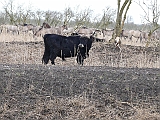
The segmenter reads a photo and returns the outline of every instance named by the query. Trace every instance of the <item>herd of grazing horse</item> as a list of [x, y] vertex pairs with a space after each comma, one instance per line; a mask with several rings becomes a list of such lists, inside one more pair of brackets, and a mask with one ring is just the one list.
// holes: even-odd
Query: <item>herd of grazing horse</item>
[[[122, 30], [121, 37], [127, 38], [132, 41], [132, 37], [137, 38], [137, 39], [136, 43], [139, 39], [141, 43], [143, 39], [144, 40], [147, 41], [145, 40], [149, 39], [149, 32], [137, 30]], [[158, 30], [155, 31], [155, 33], [154, 31], [150, 37], [151, 40], [156, 40], [154, 39], [159, 40], [160, 38], [160, 31]]]
[[[16, 34], [18, 35], [22, 33], [27, 34], [25, 33], [30, 33], [35, 37], [43, 37], [45, 49], [44, 54], [42, 58], [42, 63], [47, 64], [48, 64], [49, 60], [51, 61], [51, 64], [55, 64], [54, 59], [55, 61], [56, 57], [61, 57], [64, 62], [66, 57], [77, 57], [76, 59], [78, 64], [83, 65], [83, 62], [86, 57], [89, 56], [89, 51], [91, 47], [93, 42], [99, 42], [99, 41], [103, 42], [109, 40], [109, 36], [111, 39], [114, 31], [114, 29], [101, 29], [103, 30], [92, 28], [82, 27], [78, 29], [73, 28], [71, 27], [69, 28], [65, 25], [58, 27], [52, 27], [48, 24], [44, 22], [41, 26], [35, 26], [31, 24], [17, 25], [16, 26], [12, 25], [1, 25], [0, 28], [0, 33]], [[115, 40], [115, 46], [120, 48], [121, 40], [123, 36], [124, 38], [132, 41], [132, 37], [138, 38], [137, 39], [136, 43], [139, 39], [141, 43], [143, 39], [144, 40], [147, 40], [149, 36], [147, 32], [142, 31], [138, 30], [122, 30], [122, 31], [121, 35], [117, 38]], [[151, 39], [158, 39], [159, 41], [160, 35], [160, 31], [156, 31], [152, 34]]]

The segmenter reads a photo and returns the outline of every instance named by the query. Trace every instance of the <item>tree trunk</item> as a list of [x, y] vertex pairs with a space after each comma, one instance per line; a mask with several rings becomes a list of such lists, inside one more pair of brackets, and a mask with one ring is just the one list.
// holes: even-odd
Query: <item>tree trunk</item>
[[[131, 1], [133, 0], [125, 0], [125, 1], [120, 9], [120, 6], [121, 0], [117, 0], [118, 6], [117, 12], [117, 16], [115, 30], [112, 36], [113, 41], [116, 37], [120, 37], [122, 30], [124, 26], [124, 21], [125, 23], [127, 13], [131, 4]], [[123, 13], [125, 9], [126, 8], [126, 10], [124, 14], [124, 17], [123, 14]], [[122, 16], [123, 16], [123, 20], [122, 21]], [[127, 6], [127, 8], [125, 7]]]
[[121, 32], [122, 30], [123, 29], [126, 18], [127, 13], [132, 2], [132, 0], [129, 0], [129, 2], [125, 12], [124, 15], [122, 22], [122, 24], [120, 30]]

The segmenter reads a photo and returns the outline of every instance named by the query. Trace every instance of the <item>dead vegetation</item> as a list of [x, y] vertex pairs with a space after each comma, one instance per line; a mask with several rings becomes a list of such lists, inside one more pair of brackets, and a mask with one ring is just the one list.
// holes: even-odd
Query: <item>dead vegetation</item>
[[[4, 36], [1, 33], [0, 52], [0, 115], [0, 119], [5, 120], [21, 119], [28, 120], [45, 120], [54, 119], [59, 120], [63, 119], [68, 120], [90, 119], [103, 120], [159, 120], [160, 118], [160, 92], [160, 86], [159, 88], [160, 80], [160, 69], [159, 57], [160, 49], [157, 47], [150, 47], [126, 45], [122, 44], [122, 52], [118, 51], [115, 46], [106, 42], [102, 43], [94, 43], [89, 56], [84, 62], [84, 66], [78, 66], [74, 58], [68, 58], [66, 62], [62, 62], [61, 58], [56, 58], [55, 66], [48, 65], [46, 66], [40, 64], [44, 49], [43, 42], [40, 38], [23, 41], [16, 38], [18, 36]], [[21, 36], [24, 40], [26, 39]]]
[[[124, 41], [121, 47], [121, 51], [120, 53], [118, 49], [116, 49], [114, 45], [107, 42], [98, 42], [94, 43], [90, 51], [90, 56], [84, 62], [84, 66], [102, 66], [119, 67], [136, 68], [134, 67], [143, 68], [160, 68], [160, 64], [159, 51], [160, 51], [159, 47], [147, 47], [141, 46], [142, 42], [139, 44], [140, 46], [132, 46], [130, 40], [128, 43], [126, 39], [122, 41]], [[30, 39], [27, 41], [22, 41], [24, 40], [20, 38], [23, 36], [18, 37], [21, 41], [11, 41], [12, 39], [9, 35], [10, 39], [10, 43], [6, 37], [6, 42], [0, 42], [1, 46], [0, 47], [0, 63], [13, 64], [41, 64], [41, 60], [43, 55], [44, 49], [44, 45], [42, 39], [43, 38]], [[75, 66], [78, 64], [75, 62], [75, 58], [67, 58], [67, 62], [63, 62], [60, 58], [56, 58], [56, 62], [55, 60], [56, 65]], [[133, 45], [134, 43], [138, 45], [137, 43], [133, 41]], [[13, 36], [13, 38], [15, 37], [17, 36]], [[144, 42], [143, 45], [145, 45]]]
[[65, 66], [61, 67], [61, 66], [25, 65], [14, 65], [0, 64], [0, 86], [0, 100], [1, 104], [0, 109], [0, 118], [3, 120], [22, 119], [26, 119], [37, 120], [42, 119], [46, 120], [51, 119], [58, 119], [56, 120], [64, 119], [68, 120], [83, 119], [91, 119], [110, 120], [114, 119], [123, 120], [132, 120], [136, 119], [143, 120], [151, 120], [153, 119], [158, 120], [160, 117], [160, 113], [159, 109], [160, 103], [160, 92], [159, 94], [160, 88], [159, 86], [160, 82], [159, 69], [146, 69], [130, 68], [128, 69], [124, 68], [120, 68], [88, 66], [83, 67], [77, 66], [73, 67]]

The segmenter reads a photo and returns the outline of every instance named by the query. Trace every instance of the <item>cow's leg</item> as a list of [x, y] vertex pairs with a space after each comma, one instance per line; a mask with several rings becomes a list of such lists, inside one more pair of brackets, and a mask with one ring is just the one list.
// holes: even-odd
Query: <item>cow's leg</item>
[[65, 56], [63, 54], [62, 59], [64, 61], [66, 61]]
[[48, 64], [48, 63], [50, 56], [50, 51], [48, 47], [46, 45], [44, 53], [42, 60], [42, 65], [44, 61], [44, 64]]
[[55, 65], [54, 59], [55, 60], [56, 59], [56, 55], [52, 53], [50, 57], [51, 63], [51, 64]]
[[82, 67], [83, 65], [84, 60], [82, 56], [81, 63]]
[[65, 57], [65, 53], [64, 55], [63, 50], [60, 51], [60, 56], [58, 56], [62, 58], [62, 61], [66, 61]]
[[56, 57], [56, 56], [53, 52], [50, 57], [51, 63], [51, 64], [55, 65], [54, 59], [55, 61]]
[[58, 50], [52, 49], [51, 52], [50, 56], [51, 64], [55, 65], [54, 59], [55, 60], [57, 56]]
[[42, 60], [42, 65], [44, 61], [44, 64], [48, 64], [49, 59], [50, 55], [50, 53], [46, 51], [45, 50]]
[[77, 55], [77, 59], [76, 59], [78, 64], [80, 64], [81, 55], [78, 53]]
[[66, 61], [65, 56], [63, 53], [63, 51], [61, 56], [63, 61]]
[[79, 53], [78, 52], [77, 58], [77, 62], [78, 64], [83, 65], [83, 62], [84, 60], [81, 54]]

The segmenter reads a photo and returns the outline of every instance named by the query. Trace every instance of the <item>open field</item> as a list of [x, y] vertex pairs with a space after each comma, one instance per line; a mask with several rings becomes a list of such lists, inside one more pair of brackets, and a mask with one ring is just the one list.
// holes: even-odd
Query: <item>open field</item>
[[38, 120], [42, 119], [43, 120], [54, 119], [58, 120], [63, 119], [68, 120], [83, 119], [87, 119], [111, 120], [115, 119], [120, 120], [160, 120], [160, 73], [160, 69], [155, 69], [121, 68], [90, 66], [71, 66], [54, 66], [32, 65], [16, 65], [0, 64], [0, 86], [0, 104], [1, 102], [0, 111], [0, 116], [1, 120], [11, 120], [15, 119]]
[[[123, 45], [121, 46], [122, 50], [120, 53], [115, 47], [115, 46], [106, 42], [96, 42], [98, 43], [94, 43], [90, 51], [90, 57], [85, 60], [84, 62], [84, 66], [102, 66], [119, 67], [136, 68], [134, 67], [143, 68], [160, 68], [160, 59], [159, 54], [160, 48], [158, 47], [147, 47], [147, 48], [140, 46]], [[30, 42], [20, 41], [4, 42], [0, 42], [0, 63], [7, 64], [41, 64], [41, 60], [44, 52], [44, 45], [42, 40], [35, 40]], [[77, 66], [77, 63], [75, 62], [75, 58], [67, 58], [67, 62], [62, 62], [61, 58], [56, 58], [56, 62], [55, 60], [56, 65], [75, 66]]]
[[[34, 38], [29, 39], [29, 36], [23, 37], [25, 36], [6, 36], [3, 34], [0, 35], [0, 87], [0, 119], [5, 120], [63, 120], [107, 120], [160, 120], [160, 56], [159, 58], [160, 51], [160, 47], [151, 47], [145, 48], [144, 46], [134, 42], [133, 43], [125, 41], [126, 43], [122, 45], [122, 51], [117, 50], [114, 45], [104, 42], [94, 43], [92, 48], [90, 51], [90, 56], [84, 62], [84, 66], [78, 66], [74, 58], [67, 58], [67, 61], [63, 62], [60, 58], [56, 58], [55, 67], [50, 64], [46, 65], [41, 65], [41, 60], [44, 50], [43, 42], [41, 38], [33, 39]], [[137, 44], [136, 46], [132, 46], [131, 44]]]

